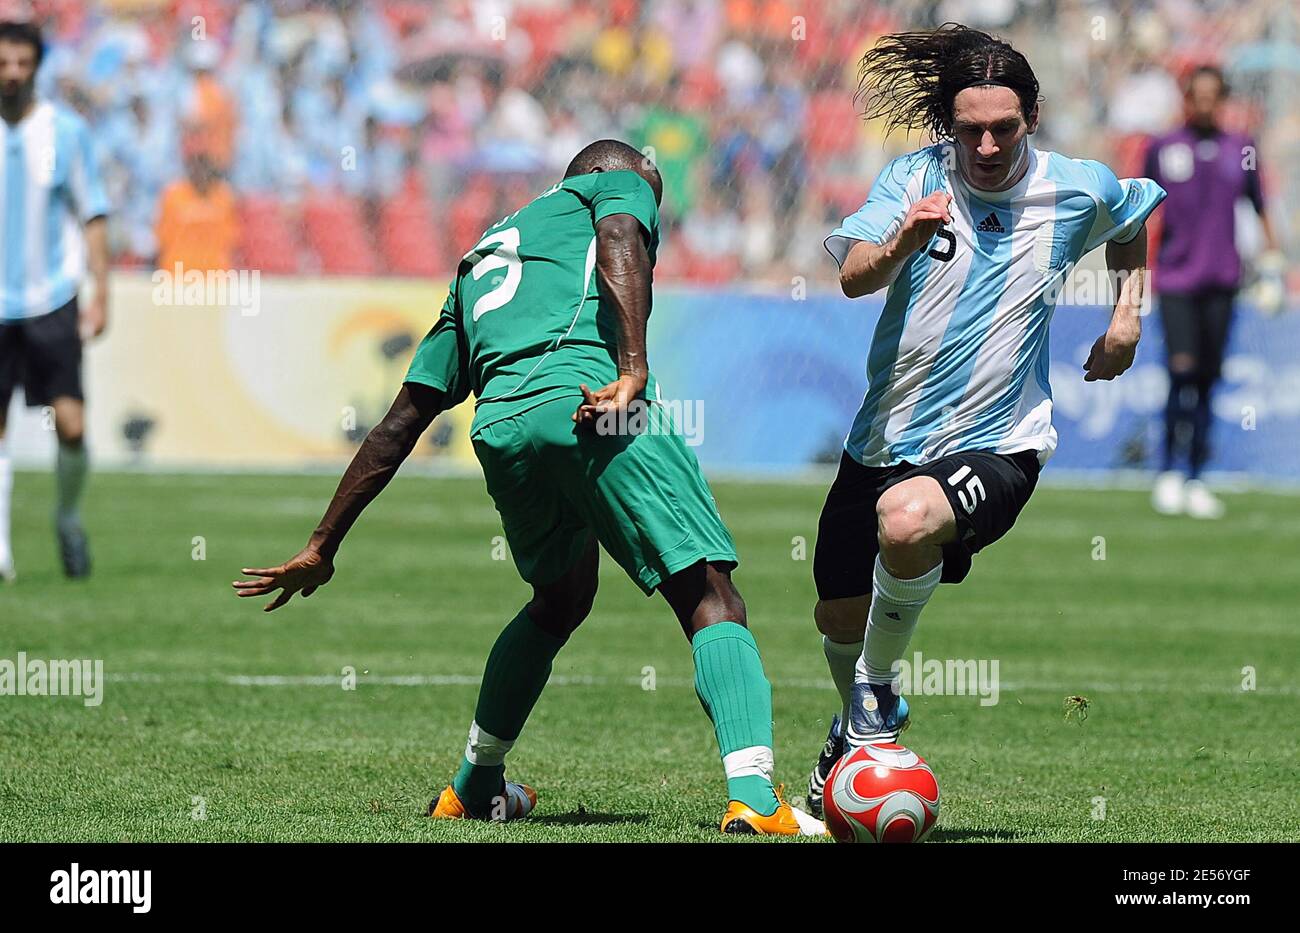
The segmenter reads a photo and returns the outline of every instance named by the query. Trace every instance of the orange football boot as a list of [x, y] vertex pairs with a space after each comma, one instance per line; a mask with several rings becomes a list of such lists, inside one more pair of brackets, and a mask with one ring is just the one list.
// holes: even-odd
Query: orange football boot
[[794, 808], [783, 799], [784, 786], [775, 789], [779, 805], [772, 815], [764, 816], [740, 801], [730, 800], [720, 827], [723, 834], [767, 835], [826, 835], [825, 825], [819, 820]]
[[[518, 819], [528, 815], [536, 807], [537, 797], [535, 790], [527, 785], [506, 781], [503, 795], [506, 802], [505, 814], [500, 819], [506, 821]], [[494, 816], [477, 816], [470, 813], [459, 798], [452, 786], [448, 785], [428, 807], [427, 815], [434, 819], [472, 819], [493, 820]]]

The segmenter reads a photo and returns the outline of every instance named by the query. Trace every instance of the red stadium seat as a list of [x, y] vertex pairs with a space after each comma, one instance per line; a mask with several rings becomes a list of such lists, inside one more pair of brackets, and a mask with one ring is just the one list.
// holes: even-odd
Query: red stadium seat
[[683, 250], [683, 277], [687, 280], [695, 283], [707, 285], [717, 285], [730, 282], [740, 277], [741, 268], [739, 260], [733, 256], [704, 256]]
[[328, 274], [357, 275], [375, 275], [379, 270], [379, 263], [369, 237], [360, 205], [356, 199], [341, 195], [317, 192], [309, 196], [303, 206], [303, 224], [308, 243], [320, 259], [321, 271]]
[[847, 216], [857, 210], [865, 201], [870, 188], [870, 183], [858, 178], [828, 178], [815, 185], [815, 195], [821, 203], [832, 206], [834, 213], [840, 216]]
[[495, 193], [491, 181], [483, 176], [477, 176], [469, 181], [465, 189], [453, 203], [448, 213], [451, 238], [451, 248], [457, 257], [469, 251], [478, 241], [483, 232], [495, 219], [492, 214], [495, 203]]
[[654, 282], [680, 281], [686, 278], [686, 272], [687, 260], [685, 248], [675, 241], [670, 239], [658, 252], [653, 273]]
[[820, 162], [832, 157], [849, 153], [855, 150], [861, 138], [861, 122], [850, 97], [839, 90], [818, 92], [809, 101], [805, 117], [805, 134], [809, 158], [814, 162]]
[[1133, 133], [1116, 138], [1113, 143], [1114, 155], [1111, 167], [1119, 177], [1136, 177], [1142, 174], [1143, 162], [1152, 137], [1145, 134]]
[[301, 272], [301, 245], [296, 226], [287, 219], [285, 207], [276, 197], [249, 195], [242, 199], [239, 205], [239, 249], [243, 264], [266, 274], [292, 275]]
[[419, 277], [434, 277], [443, 272], [447, 267], [440, 229], [436, 226], [431, 206], [420, 191], [407, 191], [392, 197], [381, 206], [379, 222], [379, 242], [385, 265], [392, 274]]

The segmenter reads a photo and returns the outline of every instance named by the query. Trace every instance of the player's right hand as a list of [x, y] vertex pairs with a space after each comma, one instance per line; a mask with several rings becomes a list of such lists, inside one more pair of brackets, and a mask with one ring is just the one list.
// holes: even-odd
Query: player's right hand
[[243, 568], [242, 573], [257, 579], [233, 581], [232, 585], [240, 598], [263, 596], [279, 589], [283, 591], [272, 601], [264, 607], [264, 611], [270, 612], [285, 604], [299, 591], [305, 599], [331, 579], [334, 571], [333, 561], [314, 548], [309, 546], [285, 563], [274, 568]]
[[628, 410], [630, 405], [644, 392], [648, 381], [645, 376], [620, 375], [617, 380], [593, 392], [586, 384], [581, 384], [580, 389], [583, 395], [583, 399], [571, 419], [581, 427], [598, 427], [598, 422], [602, 416]]
[[936, 191], [913, 204], [908, 210], [896, 239], [904, 255], [908, 255], [926, 246], [941, 226], [953, 222], [949, 207], [953, 197], [944, 191]]

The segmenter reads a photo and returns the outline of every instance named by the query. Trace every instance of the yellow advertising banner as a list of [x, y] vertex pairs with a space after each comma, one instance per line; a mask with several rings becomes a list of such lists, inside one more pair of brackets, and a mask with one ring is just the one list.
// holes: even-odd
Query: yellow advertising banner
[[[158, 274], [113, 275], [109, 333], [87, 351], [86, 386], [91, 435], [98, 461], [137, 462], [160, 467], [290, 467], [349, 458], [367, 431], [381, 418], [397, 391], [416, 345], [432, 324], [445, 297], [445, 286], [414, 280], [247, 278], [237, 281], [187, 283]], [[468, 435], [472, 404], [441, 415], [412, 457], [476, 467]]]

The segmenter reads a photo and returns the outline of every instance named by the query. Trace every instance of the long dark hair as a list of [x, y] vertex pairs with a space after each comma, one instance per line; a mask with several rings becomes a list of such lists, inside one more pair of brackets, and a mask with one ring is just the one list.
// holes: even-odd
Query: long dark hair
[[975, 85], [1001, 85], [1010, 88], [1019, 98], [1024, 118], [1029, 119], [1039, 100], [1039, 84], [1026, 58], [1009, 44], [987, 33], [954, 23], [946, 23], [937, 30], [898, 33], [885, 36], [861, 59], [855, 102], [864, 105], [864, 119], [885, 118], [885, 134], [897, 129], [925, 129], [936, 141], [951, 135], [954, 99], [959, 91]]

